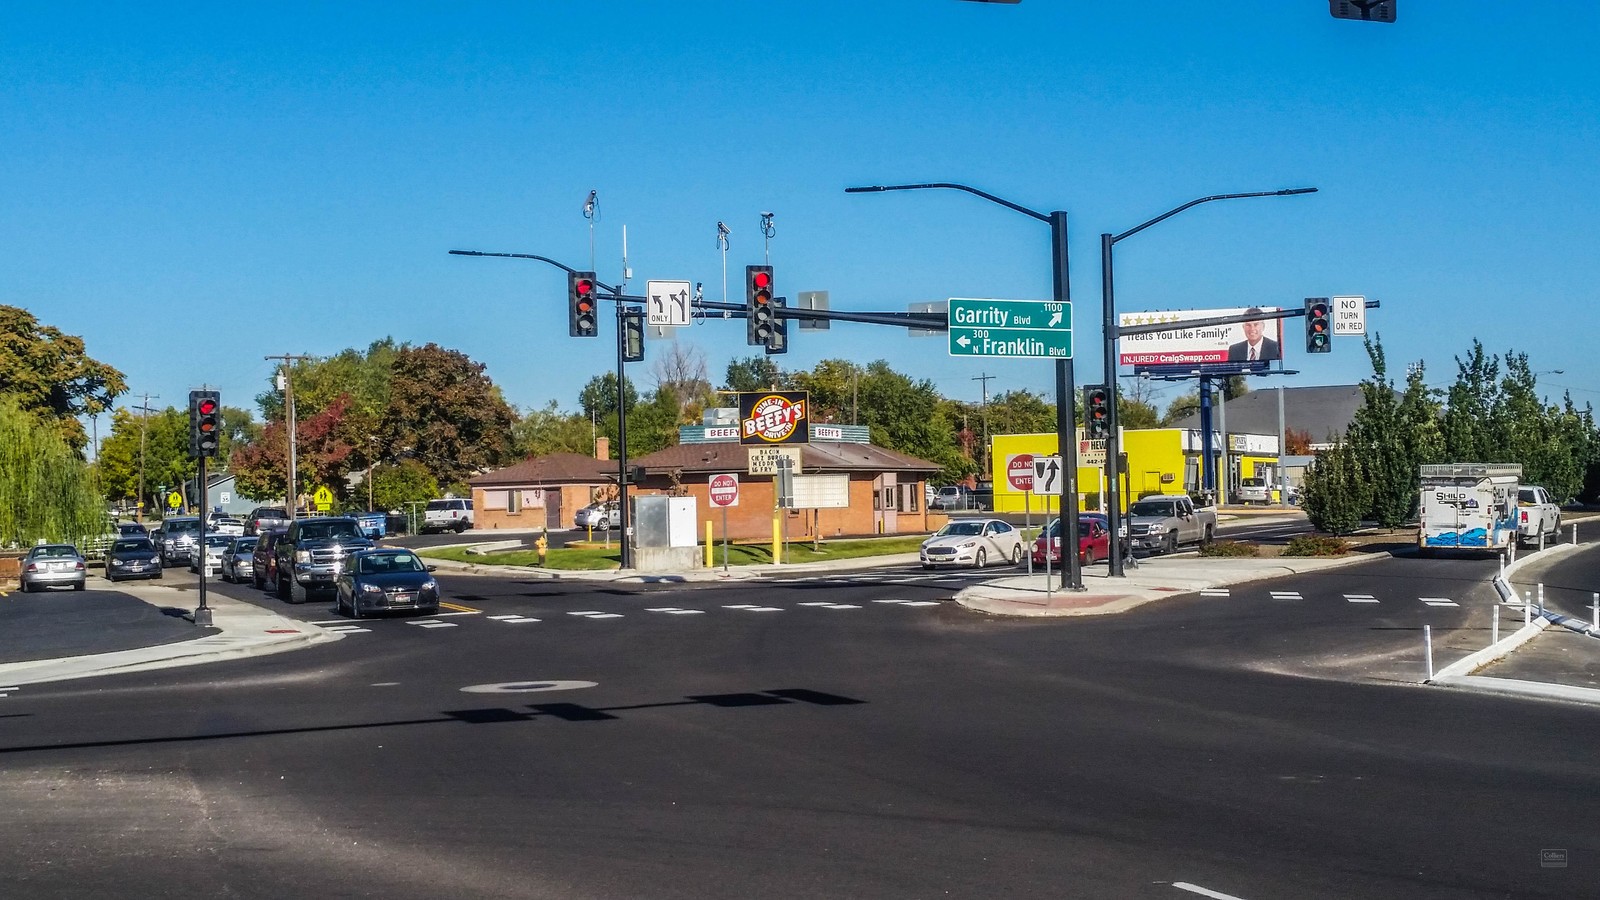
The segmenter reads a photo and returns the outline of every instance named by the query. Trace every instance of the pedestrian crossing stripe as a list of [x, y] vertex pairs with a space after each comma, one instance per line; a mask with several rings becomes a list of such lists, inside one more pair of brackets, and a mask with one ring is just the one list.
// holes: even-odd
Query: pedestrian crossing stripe
[[901, 599], [881, 599], [873, 601], [874, 603], [916, 607], [938, 605], [938, 601], [921, 601]]
[[1353, 603], [1377, 603], [1380, 601], [1373, 596], [1368, 594], [1346, 594], [1344, 596], [1347, 601]]
[[1448, 598], [1425, 597], [1419, 598], [1423, 604], [1433, 606], [1459, 606], [1456, 602]]
[[666, 608], [650, 608], [645, 611], [676, 615], [704, 614], [705, 610], [668, 607]]
[[815, 607], [824, 606], [832, 606], [834, 605], [832, 601], [813, 601], [809, 602], [801, 602], [796, 605], [803, 606]]
[[1296, 600], [1303, 599], [1299, 592], [1270, 591], [1270, 594], [1273, 599], [1282, 600]]
[[331, 633], [340, 634], [370, 633], [372, 629], [349, 625], [342, 626], [330, 627], [325, 629]]
[[442, 622], [434, 620], [415, 620], [407, 623], [411, 625], [424, 628], [449, 628], [458, 627], [458, 623], [448, 622]]
[[623, 617], [622, 614], [610, 613], [602, 611], [570, 611], [568, 615], [583, 617], [593, 619], [601, 619], [618, 618]]
[[1199, 592], [1201, 596], [1212, 597], [1230, 597], [1230, 590], [1226, 588], [1209, 588], [1203, 589]]

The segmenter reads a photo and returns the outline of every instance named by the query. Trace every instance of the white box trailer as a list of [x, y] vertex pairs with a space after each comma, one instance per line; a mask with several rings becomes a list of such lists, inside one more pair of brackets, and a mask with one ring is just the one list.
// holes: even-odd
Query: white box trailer
[[1421, 465], [1418, 546], [1423, 551], [1445, 548], [1495, 550], [1509, 548], [1519, 537], [1517, 498], [1522, 471], [1521, 464], [1456, 463]]

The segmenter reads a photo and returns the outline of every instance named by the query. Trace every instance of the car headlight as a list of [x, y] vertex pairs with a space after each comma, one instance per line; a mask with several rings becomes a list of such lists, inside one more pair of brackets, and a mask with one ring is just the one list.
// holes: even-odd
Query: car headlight
[[311, 562], [311, 555], [309, 551], [305, 550], [296, 550], [294, 554], [294, 559], [296, 563], [304, 564]]
[[1151, 524], [1148, 530], [1148, 533], [1155, 534], [1159, 534], [1164, 532], [1167, 530], [1167, 526], [1161, 523]]
[[973, 541], [967, 541], [969, 542], [964, 542], [959, 545], [957, 549], [970, 549], [977, 546], [977, 542]]
[[362, 593], [379, 594], [381, 595], [383, 592], [382, 588], [375, 584], [369, 583], [362, 583], [360, 589]]
[[438, 589], [438, 583], [433, 580], [428, 580], [421, 585], [421, 591], [426, 592], [436, 592]]
[[121, 567], [125, 565], [124, 561], [120, 559], [113, 559], [111, 562], [112, 566], [117, 567]]

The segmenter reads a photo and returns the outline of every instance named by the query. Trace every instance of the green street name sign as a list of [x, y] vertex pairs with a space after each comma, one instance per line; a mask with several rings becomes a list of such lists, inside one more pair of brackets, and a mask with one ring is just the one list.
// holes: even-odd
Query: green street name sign
[[1055, 301], [949, 298], [948, 303], [948, 324], [949, 354], [955, 356], [1067, 359], [1072, 357], [1072, 319], [1070, 303]]

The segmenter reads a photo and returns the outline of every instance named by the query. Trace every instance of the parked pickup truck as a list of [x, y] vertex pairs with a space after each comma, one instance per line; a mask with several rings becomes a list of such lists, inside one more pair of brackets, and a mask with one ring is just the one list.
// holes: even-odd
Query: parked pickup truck
[[1520, 485], [1517, 494], [1519, 539], [1526, 544], [1537, 544], [1542, 536], [1547, 543], [1552, 543], [1558, 538], [1561, 525], [1559, 507], [1551, 498], [1547, 490], [1541, 486]]
[[1165, 553], [1175, 552], [1182, 544], [1209, 544], [1216, 530], [1216, 516], [1214, 508], [1197, 508], [1188, 495], [1151, 495], [1138, 500], [1129, 507], [1129, 540], [1133, 548]]
[[314, 591], [334, 591], [345, 559], [353, 551], [374, 547], [374, 543], [364, 536], [356, 519], [349, 517], [315, 517], [294, 520], [273, 547], [276, 572], [275, 584], [277, 597], [290, 602], [305, 602]]

